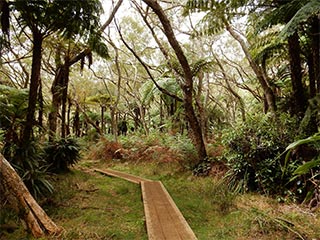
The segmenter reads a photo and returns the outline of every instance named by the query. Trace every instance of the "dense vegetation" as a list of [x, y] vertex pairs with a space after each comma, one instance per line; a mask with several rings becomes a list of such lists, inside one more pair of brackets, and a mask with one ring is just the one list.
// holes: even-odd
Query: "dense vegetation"
[[[167, 165], [174, 179], [182, 186], [175, 173], [191, 175], [196, 179], [220, 179], [215, 190], [221, 198], [212, 200], [212, 206], [221, 206], [220, 212], [230, 209], [237, 194], [257, 193], [271, 197], [279, 202], [305, 204], [312, 211], [316, 211], [320, 203], [319, 175], [320, 167], [320, 4], [318, 0], [203, 1], [191, 0], [174, 3], [149, 0], [124, 2], [120, 0], [114, 5], [109, 2], [96, 0], [84, 1], [57, 1], [0, 0], [1, 31], [0, 40], [0, 151], [17, 171], [30, 191], [39, 201], [48, 202], [61, 186], [64, 175], [81, 160], [81, 153], [91, 160], [126, 162], [129, 169], [142, 162]], [[1, 206], [10, 207], [5, 184], [0, 183]], [[108, 17], [104, 20], [103, 7]], [[1, 218], [0, 224], [5, 224], [5, 218]]]

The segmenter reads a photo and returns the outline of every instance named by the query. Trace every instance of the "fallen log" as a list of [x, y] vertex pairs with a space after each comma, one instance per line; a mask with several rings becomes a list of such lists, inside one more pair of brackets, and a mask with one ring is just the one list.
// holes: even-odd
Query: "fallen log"
[[26, 225], [28, 229], [32, 234], [36, 238], [42, 237], [46, 235], [57, 235], [61, 233], [62, 229], [54, 223], [51, 219], [39, 205], [30, 193], [25, 185], [22, 180], [10, 164], [4, 157], [1, 153], [0, 155], [0, 179], [1, 183], [8, 192], [12, 195], [14, 200], [17, 202], [13, 205], [19, 206], [19, 215]]

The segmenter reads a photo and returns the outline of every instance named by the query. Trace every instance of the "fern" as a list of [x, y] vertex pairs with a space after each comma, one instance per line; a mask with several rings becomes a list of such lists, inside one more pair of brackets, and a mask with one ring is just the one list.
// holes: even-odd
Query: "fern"
[[304, 2], [306, 2], [309, 0], [294, 0], [285, 2], [280, 1], [276, 5], [271, 5], [256, 14], [258, 14], [258, 19], [259, 19], [255, 27], [256, 31], [256, 33], [261, 32], [271, 27], [272, 26], [279, 24], [286, 24], [296, 13], [304, 4]]
[[301, 25], [301, 24], [306, 22], [310, 17], [320, 13], [320, 1], [318, 0], [312, 0], [306, 4], [299, 10], [296, 13], [292, 18], [285, 26], [282, 31], [280, 36], [284, 38], [289, 36], [296, 32]]
[[221, 1], [207, 0], [189, 0], [186, 5], [184, 11], [184, 15], [194, 12], [202, 12], [206, 13], [202, 20], [196, 25], [197, 29], [199, 29], [200, 35], [213, 35], [218, 33], [222, 31], [226, 26], [226, 22], [230, 22], [235, 16], [238, 16], [243, 14], [240, 6], [248, 1], [233, 1], [225, 0]]

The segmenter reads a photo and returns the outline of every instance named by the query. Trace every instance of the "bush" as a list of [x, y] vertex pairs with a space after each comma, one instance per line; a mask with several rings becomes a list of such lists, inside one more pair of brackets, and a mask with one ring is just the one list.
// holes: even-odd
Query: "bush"
[[80, 157], [80, 146], [75, 139], [71, 138], [64, 138], [62, 139], [51, 142], [50, 141], [44, 149], [45, 153], [45, 158], [49, 166], [49, 170], [52, 172], [61, 172], [68, 171], [70, 166], [74, 165], [75, 164], [79, 161]]
[[285, 185], [289, 180], [292, 175], [293, 170], [296, 166], [288, 166], [288, 170], [284, 176], [280, 167], [284, 160], [279, 157], [286, 147], [292, 140], [296, 134], [297, 125], [296, 121], [284, 113], [276, 119], [269, 115], [257, 115], [250, 118], [244, 123], [234, 127], [232, 130], [225, 131], [223, 135], [223, 142], [227, 147], [224, 153], [224, 157], [230, 169], [227, 174], [229, 184], [241, 191], [258, 191], [267, 194], [283, 194], [285, 189]]

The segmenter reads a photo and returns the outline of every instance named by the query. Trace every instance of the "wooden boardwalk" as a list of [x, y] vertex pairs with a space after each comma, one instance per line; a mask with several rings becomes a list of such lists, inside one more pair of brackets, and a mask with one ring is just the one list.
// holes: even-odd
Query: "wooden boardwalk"
[[122, 178], [131, 182], [141, 185], [142, 195], [145, 213], [147, 230], [149, 240], [195, 240], [197, 239], [195, 235], [180, 211], [163, 185], [160, 181], [153, 181], [125, 173], [109, 169], [105, 170], [95, 169], [95, 171], [110, 176]]
[[133, 183], [139, 184], [144, 181], [148, 181], [150, 180], [146, 179], [136, 176], [126, 173], [114, 170], [108, 169], [102, 170], [98, 169], [94, 169], [94, 171], [101, 173], [105, 175], [112, 176], [112, 177], [116, 177], [124, 179]]

